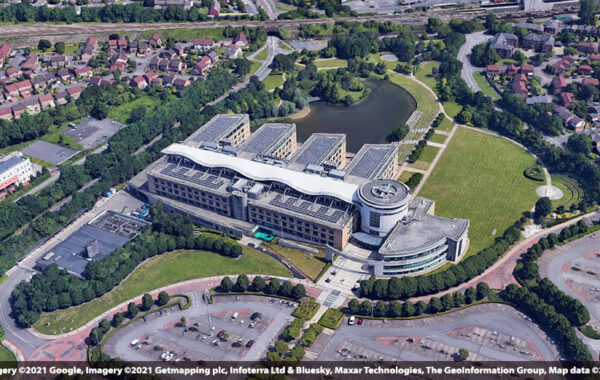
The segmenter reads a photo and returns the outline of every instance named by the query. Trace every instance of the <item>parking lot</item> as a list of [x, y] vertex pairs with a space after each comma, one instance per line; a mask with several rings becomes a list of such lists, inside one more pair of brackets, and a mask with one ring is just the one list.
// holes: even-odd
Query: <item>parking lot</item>
[[76, 142], [82, 145], [86, 149], [90, 149], [99, 145], [107, 140], [119, 130], [125, 126], [115, 121], [108, 119], [98, 120], [91, 118], [89, 118], [64, 130], [61, 133], [67, 136], [74, 138]]
[[[291, 319], [291, 314], [297, 304], [292, 302], [291, 306], [276, 299], [257, 296], [227, 296], [215, 297], [213, 304], [208, 304], [204, 301], [201, 293], [191, 293], [192, 305], [189, 309], [181, 311], [177, 307], [151, 314], [144, 320], [140, 320], [118, 331], [105, 345], [105, 352], [114, 357], [119, 357], [126, 360], [149, 361], [153, 360], [178, 361], [223, 360], [227, 361], [248, 360], [257, 360], [265, 357], [267, 348], [278, 336]], [[185, 317], [185, 323], [181, 322], [181, 317]]]
[[559, 356], [553, 342], [528, 318], [509, 306], [497, 304], [483, 304], [443, 316], [411, 320], [363, 320], [361, 324], [348, 325], [347, 319], [333, 335], [322, 334], [311, 349], [317, 360], [334, 361], [374, 360], [385, 361], [405, 360], [422, 361], [451, 361], [456, 358], [459, 349], [464, 348], [470, 351], [469, 360], [538, 361], [558, 360]]
[[31, 156], [57, 165], [61, 164], [78, 153], [78, 151], [55, 144], [47, 142], [42, 140], [38, 140], [21, 151], [26, 155]]

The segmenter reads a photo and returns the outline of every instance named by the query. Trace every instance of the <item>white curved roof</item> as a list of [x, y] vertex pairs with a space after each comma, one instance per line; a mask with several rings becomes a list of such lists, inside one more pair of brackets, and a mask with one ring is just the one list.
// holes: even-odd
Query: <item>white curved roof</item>
[[196, 148], [180, 144], [173, 144], [163, 150], [162, 153], [167, 154], [174, 154], [183, 156], [203, 166], [210, 167], [224, 167], [235, 171], [248, 178], [258, 181], [274, 181], [283, 183], [302, 193], [313, 195], [321, 195], [334, 197], [349, 203], [353, 202], [354, 195], [359, 186], [352, 184], [326, 177], [291, 170], [216, 152]]

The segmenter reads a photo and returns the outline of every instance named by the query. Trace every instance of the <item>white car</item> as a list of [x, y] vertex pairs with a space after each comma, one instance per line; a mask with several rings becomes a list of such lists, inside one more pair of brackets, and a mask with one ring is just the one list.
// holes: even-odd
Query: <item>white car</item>
[[173, 353], [170, 353], [166, 356], [165, 361], [167, 361], [171, 360], [174, 355]]
[[348, 325], [354, 325], [354, 324], [356, 320], [355, 316], [350, 316], [350, 318], [348, 320]]
[[139, 343], [139, 339], [135, 339], [131, 341], [130, 344], [131, 346], [135, 346]]

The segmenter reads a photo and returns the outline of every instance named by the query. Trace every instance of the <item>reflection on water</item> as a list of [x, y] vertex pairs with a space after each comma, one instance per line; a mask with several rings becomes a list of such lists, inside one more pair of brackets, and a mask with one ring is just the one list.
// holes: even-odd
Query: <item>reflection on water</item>
[[347, 151], [356, 153], [364, 143], [384, 143], [385, 139], [396, 125], [404, 123], [416, 108], [416, 102], [408, 92], [402, 88], [386, 81], [366, 81], [364, 85], [372, 90], [368, 98], [359, 103], [349, 107], [333, 105], [321, 101], [310, 103], [311, 112], [308, 116], [293, 121], [297, 126], [298, 140], [303, 142], [313, 133], [321, 132], [332, 133], [345, 133], [347, 137]]

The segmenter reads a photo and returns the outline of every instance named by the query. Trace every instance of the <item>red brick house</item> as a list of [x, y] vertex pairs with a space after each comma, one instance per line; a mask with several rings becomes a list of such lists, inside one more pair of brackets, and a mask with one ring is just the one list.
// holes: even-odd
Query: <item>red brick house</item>
[[561, 92], [567, 85], [565, 80], [564, 77], [560, 76], [555, 76], [552, 81], [553, 92], [555, 95]]
[[144, 89], [148, 84], [143, 76], [137, 76], [133, 77], [129, 84], [132, 87], [140, 89]]

